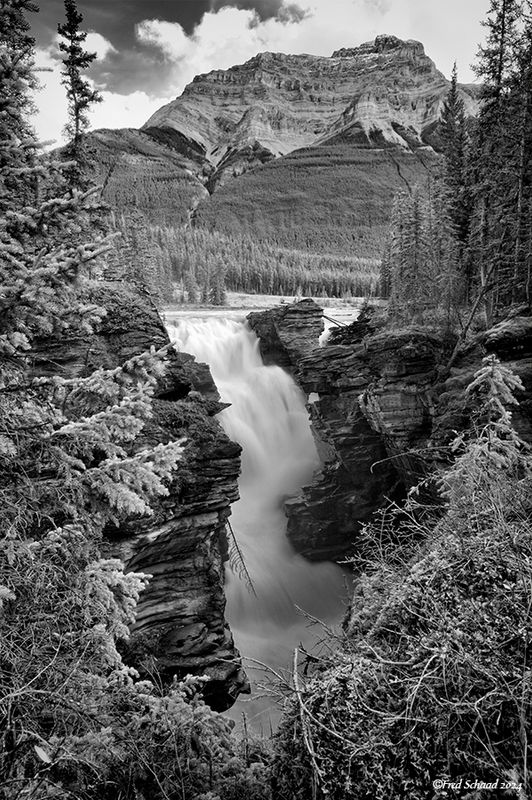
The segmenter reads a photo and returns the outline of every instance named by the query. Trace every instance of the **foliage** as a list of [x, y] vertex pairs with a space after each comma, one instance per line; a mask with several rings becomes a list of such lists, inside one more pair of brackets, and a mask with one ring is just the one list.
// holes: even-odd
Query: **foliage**
[[[267, 753], [259, 743], [240, 748], [230, 735], [230, 724], [209, 710], [198, 695], [206, 678], [187, 678], [166, 690], [140, 679], [121, 659], [121, 642], [127, 638], [139, 595], [150, 576], [126, 572], [120, 560], [103, 557], [100, 547], [105, 525], [150, 514], [150, 499], [164, 493], [184, 450], [181, 441], [147, 446], [141, 435], [151, 416], [153, 391], [165, 368], [166, 350], [141, 354], [112, 369], [99, 368], [86, 375], [78, 364], [61, 374], [38, 375], [39, 356], [61, 339], [66, 349], [91, 336], [105, 312], [86, 299], [96, 292], [87, 274], [95, 261], [103, 266], [110, 244], [94, 223], [100, 208], [96, 188], [80, 188], [67, 172], [72, 163], [41, 156], [27, 117], [29, 89], [33, 86], [32, 44], [25, 12], [37, 10], [28, 0], [2, 0], [0, 38], [0, 95], [4, 100], [0, 110], [0, 283], [0, 501], [0, 797], [4, 800], [23, 798], [152, 798], [267, 799], [269, 792], [265, 775]], [[68, 53], [73, 69], [84, 69], [75, 3], [67, 2], [72, 48]], [[79, 132], [83, 127], [83, 103], [78, 109]]]
[[402, 188], [422, 181], [424, 175], [428, 177], [437, 160], [424, 150], [416, 152], [358, 148], [347, 142], [338, 141], [309, 148], [303, 148], [271, 161], [219, 186], [207, 202], [200, 202], [194, 216], [194, 224], [199, 228], [237, 237], [244, 236], [280, 249], [347, 258], [352, 254], [364, 259], [379, 260], [388, 226], [393, 194]]
[[[280, 731], [275, 769], [281, 798], [373, 798], [408, 797], [417, 800], [464, 796], [460, 789], [434, 789], [433, 780], [513, 781], [519, 785], [509, 796], [528, 797], [530, 747], [527, 736], [532, 719], [529, 650], [532, 623], [529, 592], [531, 578], [530, 493], [532, 486], [532, 458], [513, 430], [506, 404], [515, 402], [512, 391], [521, 388], [519, 381], [490, 356], [469, 387], [468, 395], [482, 397], [469, 438], [461, 436], [455, 443], [457, 459], [441, 477], [441, 492], [447, 503], [444, 515], [433, 525], [425, 523], [417, 531], [425, 533], [414, 556], [410, 539], [401, 564], [396, 551], [394, 562], [375, 563], [358, 582], [346, 627], [346, 638], [327, 667], [310, 679], [293, 702]], [[496, 797], [488, 792], [470, 796]]]
[[123, 573], [120, 562], [100, 559], [92, 537], [72, 527], [53, 530], [40, 540], [20, 545], [8, 561], [3, 550], [1, 574], [9, 579], [1, 588], [3, 637], [1, 642], [3, 737], [1, 797], [10, 800], [23, 796], [35, 797], [132, 798], [201, 798], [211, 789], [215, 798], [264, 800], [269, 796], [266, 773], [267, 751], [260, 743], [251, 744], [252, 756], [246, 756], [231, 735], [231, 723], [210, 710], [199, 697], [204, 678], [188, 678], [162, 692], [154, 683], [139, 680], [134, 671], [123, 664], [115, 642], [126, 635], [145, 576]]
[[531, 56], [532, 50], [532, 20], [530, 3], [517, 0], [491, 0], [488, 16], [484, 24], [487, 30], [487, 43], [480, 49], [476, 71], [483, 84], [483, 102], [473, 133], [469, 168], [472, 203], [469, 248], [472, 272], [486, 293], [486, 313], [488, 320], [513, 302], [530, 302], [530, 245], [532, 233], [529, 222], [532, 205], [532, 78]]
[[179, 229], [148, 226], [139, 214], [118, 218], [116, 225], [123, 235], [118, 243], [119, 250], [113, 270], [130, 280], [146, 283], [160, 303], [167, 303], [171, 300], [192, 303], [201, 302], [223, 305], [225, 290], [249, 293], [271, 293], [293, 297], [297, 295], [330, 297], [343, 297], [373, 295], [376, 289], [378, 264], [375, 260], [323, 255], [280, 248], [268, 243], [257, 241], [248, 236], [228, 235], [196, 228]]
[[83, 47], [87, 34], [79, 28], [83, 19], [77, 8], [75, 0], [64, 0], [66, 21], [58, 26], [58, 33], [60, 37], [59, 47], [64, 55], [62, 77], [62, 81], [66, 88], [69, 111], [69, 119], [65, 131], [68, 137], [68, 143], [65, 149], [65, 156], [74, 163], [65, 170], [72, 186], [86, 186], [87, 157], [82, 136], [89, 128], [88, 111], [93, 104], [101, 101], [101, 95], [93, 89], [83, 74], [95, 59], [97, 54], [85, 51]]
[[447, 328], [452, 328], [456, 321], [456, 310], [463, 292], [459, 266], [459, 255], [456, 236], [447, 204], [447, 192], [441, 183], [433, 186], [429, 195], [424, 195], [417, 189], [411, 193], [401, 193], [396, 196], [392, 217], [390, 237], [381, 267], [381, 288], [390, 296], [389, 317], [395, 321], [408, 322], [423, 322], [434, 317], [435, 312], [439, 311], [446, 319]]
[[[2, 766], [2, 798], [18, 798], [21, 791], [33, 797], [139, 798], [202, 797], [205, 790], [214, 789], [226, 798], [267, 797], [266, 791], [260, 788], [266, 755], [258, 748], [256, 757], [246, 762], [230, 735], [231, 724], [205, 706], [199, 695], [204, 678], [187, 678], [163, 693], [148, 681], [142, 681], [122, 663], [114, 641], [127, 634], [127, 627], [133, 618], [135, 601], [143, 584], [143, 576], [123, 574], [121, 564], [113, 560], [101, 561], [91, 539], [72, 528], [54, 529], [41, 540], [19, 548], [9, 563], [9, 586], [2, 586], [3, 612], [2, 626], [7, 635], [2, 640], [0, 656], [3, 665], [4, 755]], [[29, 619], [25, 627], [20, 625], [21, 614]]]
[[[481, 299], [487, 325], [514, 303], [530, 303], [532, 232], [530, 224], [532, 201], [532, 7], [530, 0], [491, 0], [487, 18], [483, 23], [487, 30], [486, 42], [479, 50], [476, 72], [483, 84], [479, 115], [474, 121], [467, 122], [455, 68], [440, 120], [444, 162], [435, 194], [436, 203], [428, 196], [422, 200], [421, 216], [435, 218], [432, 230], [426, 241], [416, 235], [417, 204], [416, 191], [396, 198], [390, 238], [385, 248], [381, 277], [382, 295], [394, 297], [394, 277], [400, 300], [407, 295], [411, 304], [421, 312], [426, 298], [415, 297], [410, 291], [418, 276], [426, 293], [432, 293], [432, 306], [441, 305], [441, 287], [447, 284], [442, 305], [454, 310], [454, 325], [467, 326], [462, 317], [469, 304], [476, 309]], [[438, 268], [433, 273], [429, 255], [425, 252], [428, 242], [440, 255]], [[402, 280], [406, 261], [408, 287], [403, 291]]]
[[[464, 299], [468, 296], [470, 289], [470, 277], [466, 268], [465, 252], [469, 236], [469, 229], [471, 210], [470, 192], [467, 173], [469, 153], [469, 135], [464, 103], [458, 89], [458, 77], [455, 63], [453, 70], [450, 89], [444, 103], [440, 118], [441, 137], [443, 146], [444, 166], [441, 178], [441, 187], [444, 193], [445, 209], [448, 219], [448, 226], [454, 235], [454, 244], [456, 252], [457, 268], [462, 275]], [[444, 221], [439, 219], [439, 224]]]

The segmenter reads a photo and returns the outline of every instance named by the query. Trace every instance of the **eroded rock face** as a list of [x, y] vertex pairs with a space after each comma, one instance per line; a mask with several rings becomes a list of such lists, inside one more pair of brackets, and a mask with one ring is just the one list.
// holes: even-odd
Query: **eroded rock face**
[[291, 371], [296, 368], [299, 362], [316, 344], [323, 329], [322, 308], [310, 299], [304, 299], [297, 303], [282, 305], [264, 312], [252, 312], [247, 317], [248, 323], [260, 339], [260, 351], [265, 364], [275, 364], [283, 367]]
[[[225, 621], [224, 566], [227, 548], [225, 529], [231, 503], [238, 499], [237, 481], [240, 470], [240, 446], [229, 440], [213, 416], [224, 407], [206, 365], [196, 363], [192, 356], [170, 349], [170, 365], [155, 394], [153, 417], [137, 441], [137, 447], [187, 437], [185, 452], [168, 495], [153, 502], [154, 514], [107, 531], [108, 551], [123, 559], [128, 569], [146, 573], [152, 576], [140, 599], [132, 638], [130, 655], [140, 667], [151, 659], [165, 678], [188, 673], [206, 675], [211, 679], [205, 689], [205, 698], [217, 710], [228, 708], [240, 693], [249, 689], [231, 633]], [[42, 342], [35, 358], [35, 370], [41, 374], [84, 375], [101, 366], [111, 368], [153, 346], [160, 348], [170, 343], [163, 324], [149, 296], [128, 291], [122, 284], [106, 284], [98, 290], [95, 302], [107, 309], [107, 315], [98, 333], [88, 338], [65, 342]]]
[[365, 326], [361, 323], [353, 329], [351, 340], [316, 349], [298, 362], [298, 377], [306, 393], [315, 393], [319, 396], [311, 405], [311, 418], [315, 434], [332, 446], [334, 457], [301, 498], [288, 505], [288, 534], [296, 549], [311, 558], [321, 557], [338, 558], [353, 551], [360, 526], [370, 520], [375, 511], [389, 499], [400, 499], [407, 486], [418, 483], [421, 473], [421, 463], [416, 451], [424, 447], [431, 428], [432, 408], [426, 394], [435, 379], [442, 347], [437, 340], [415, 331], [392, 335], [364, 336]]
[[[532, 441], [532, 318], [528, 312], [501, 323], [478, 337], [456, 362], [447, 376], [443, 369], [454, 343], [422, 329], [411, 328], [400, 331], [376, 332], [369, 316], [337, 332], [330, 343], [321, 348], [315, 346], [291, 363], [291, 368], [303, 388], [314, 400], [309, 405], [314, 432], [319, 444], [326, 442], [324, 467], [300, 497], [287, 501], [288, 535], [298, 551], [312, 559], [331, 558], [336, 560], [355, 550], [361, 525], [369, 520], [386, 499], [397, 499], [428, 474], [448, 463], [450, 442], [469, 422], [470, 409], [465, 402], [465, 390], [487, 352], [495, 352], [522, 380], [525, 390], [517, 398], [521, 404], [512, 413], [517, 432], [527, 441]], [[289, 313], [280, 318], [276, 310], [263, 314], [257, 334], [269, 336], [267, 314], [275, 320], [275, 341], [283, 338], [282, 323]]]

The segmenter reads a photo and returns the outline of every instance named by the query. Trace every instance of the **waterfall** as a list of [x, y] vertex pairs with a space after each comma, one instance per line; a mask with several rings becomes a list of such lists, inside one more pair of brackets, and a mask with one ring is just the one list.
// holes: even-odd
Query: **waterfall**
[[[192, 354], [200, 361], [208, 363], [222, 400], [232, 404], [217, 416], [228, 436], [242, 445], [242, 474], [239, 482], [240, 500], [232, 506], [231, 524], [254, 588], [254, 594], [242, 579], [228, 570], [226, 585], [226, 616], [253, 683], [253, 659], [277, 669], [288, 667], [295, 646], [301, 644], [310, 648], [323, 631], [310, 626], [307, 614], [329, 624], [337, 623], [342, 614], [345, 595], [345, 577], [341, 568], [331, 563], [311, 563], [295, 553], [286, 537], [286, 519], [283, 512], [283, 501], [310, 480], [318, 462], [303, 395], [291, 377], [280, 367], [263, 365], [257, 336], [241, 322], [212, 317], [208, 319], [183, 319], [168, 323], [169, 335], [179, 349]], [[268, 702], [253, 700], [240, 703], [249, 715], [276, 717]]]

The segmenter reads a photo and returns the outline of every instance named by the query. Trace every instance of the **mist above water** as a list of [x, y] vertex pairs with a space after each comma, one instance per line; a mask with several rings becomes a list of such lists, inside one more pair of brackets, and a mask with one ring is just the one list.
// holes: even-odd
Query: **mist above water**
[[[228, 436], [242, 445], [242, 472], [239, 483], [241, 499], [232, 506], [231, 524], [253, 586], [253, 593], [242, 576], [227, 570], [226, 596], [227, 600], [226, 616], [252, 682], [261, 683], [266, 676], [254, 661], [259, 661], [276, 669], [288, 667], [295, 647], [301, 644], [310, 648], [324, 633], [321, 626], [311, 626], [305, 613], [330, 625], [338, 623], [344, 610], [345, 573], [333, 563], [311, 563], [295, 553], [286, 537], [286, 521], [282, 502], [308, 482], [319, 463], [302, 394], [290, 375], [280, 368], [262, 364], [257, 336], [241, 322], [213, 317], [206, 319], [184, 319], [168, 325], [169, 333], [176, 346], [208, 364], [223, 401], [232, 404], [217, 416]], [[275, 721], [277, 714], [266, 701], [255, 698], [236, 704], [250, 715]]]

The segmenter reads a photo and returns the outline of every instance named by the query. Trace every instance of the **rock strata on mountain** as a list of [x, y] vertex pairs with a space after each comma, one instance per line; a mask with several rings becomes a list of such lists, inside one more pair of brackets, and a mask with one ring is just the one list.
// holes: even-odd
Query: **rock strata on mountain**
[[[444, 343], [437, 334], [420, 328], [377, 332], [368, 316], [341, 331], [322, 348], [316, 346], [317, 338], [306, 355], [297, 357], [289, 366], [312, 401], [309, 405], [313, 429], [321, 450], [327, 454], [324, 466], [301, 496], [287, 501], [288, 535], [297, 550], [312, 559], [330, 558], [338, 559], [356, 550], [359, 529], [388, 498], [397, 499], [429, 473], [445, 464], [449, 457], [449, 445], [457, 433], [467, 426], [471, 409], [465, 404], [465, 389], [487, 353], [495, 352], [523, 381], [525, 392], [517, 395], [520, 404], [513, 412], [513, 421], [518, 432], [528, 442], [532, 441], [532, 382], [532, 318], [528, 310], [479, 335], [463, 353], [445, 378], [441, 377], [453, 343]], [[273, 353], [278, 339], [283, 339], [282, 322], [291, 316], [288, 310], [281, 317], [276, 309], [262, 315], [259, 331], [264, 338], [274, 328]], [[299, 303], [303, 332], [307, 330], [303, 318], [304, 307]], [[310, 314], [313, 326], [316, 312], [313, 307]], [[294, 332], [291, 325], [287, 334], [292, 339]], [[268, 327], [268, 315], [272, 316], [272, 328]], [[268, 340], [261, 346], [269, 350]]]
[[[238, 499], [237, 482], [240, 470], [240, 446], [229, 440], [213, 416], [224, 407], [206, 365], [196, 363], [193, 357], [170, 348], [168, 372], [156, 387], [153, 416], [136, 443], [139, 447], [186, 437], [185, 452], [168, 495], [153, 502], [154, 516], [136, 520], [107, 532], [107, 549], [124, 560], [128, 569], [151, 574], [148, 586], [141, 595], [131, 643], [131, 655], [139, 668], [153, 661], [164, 677], [183, 676], [189, 673], [209, 676], [204, 695], [213, 708], [222, 710], [232, 705], [239, 693], [248, 691], [248, 684], [230, 631], [225, 621], [224, 562], [227, 555], [226, 525], [231, 503]], [[88, 338], [70, 341], [42, 341], [35, 355], [35, 371], [40, 374], [81, 375], [99, 367], [112, 368], [153, 346], [157, 348], [169, 345], [169, 340], [161, 320], [148, 295], [128, 292], [121, 283], [103, 285], [93, 299], [108, 312], [98, 333]]]
[[[262, 52], [244, 64], [198, 76], [185, 89], [183, 94], [156, 112], [144, 127], [176, 130], [203, 153], [214, 166], [220, 164], [228, 154], [258, 143], [276, 157], [349, 133], [351, 141], [366, 145], [396, 145], [409, 148], [425, 145], [424, 137], [437, 122], [442, 101], [448, 89], [448, 82], [425, 53], [422, 43], [384, 35], [357, 47], [338, 50], [329, 57]], [[466, 87], [460, 90], [468, 111], [474, 113], [476, 102]]]
[[[175, 224], [192, 219], [195, 225], [231, 234], [245, 234], [284, 246], [318, 252], [373, 257], [380, 254], [394, 192], [426, 182], [438, 159], [438, 119], [449, 84], [424, 51], [422, 43], [384, 35], [362, 45], [335, 51], [330, 57], [260, 53], [242, 65], [197, 76], [179, 96], [153, 114], [140, 131], [98, 131], [92, 136], [107, 199], [119, 209], [138, 208], [154, 221]], [[468, 115], [477, 110], [477, 87], [461, 86], [460, 91]]]

